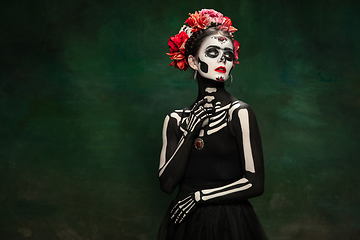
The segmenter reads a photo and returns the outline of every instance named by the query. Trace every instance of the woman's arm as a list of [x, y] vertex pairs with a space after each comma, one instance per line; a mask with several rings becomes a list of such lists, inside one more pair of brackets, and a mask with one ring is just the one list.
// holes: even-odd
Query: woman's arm
[[[185, 172], [187, 163], [194, 139], [198, 135], [204, 120], [208, 118], [211, 114], [211, 109], [205, 108], [203, 106], [206, 102], [206, 100], [202, 100], [197, 103], [194, 106], [191, 110], [186, 110], [176, 111], [167, 116], [164, 121], [163, 130], [163, 145], [160, 157], [159, 177], [162, 190], [167, 193], [172, 193], [175, 188], [181, 180]], [[185, 117], [181, 117], [185, 115]]]
[[264, 190], [264, 164], [261, 140], [258, 126], [254, 112], [248, 104], [241, 102], [233, 106], [234, 107], [229, 111], [232, 112], [229, 125], [232, 132], [236, 138], [240, 155], [241, 165], [244, 171], [244, 177], [228, 185], [219, 188], [202, 190], [200, 192], [202, 196], [202, 201], [210, 203], [235, 202], [261, 195]]
[[264, 169], [263, 156], [260, 135], [255, 115], [250, 106], [242, 102], [234, 105], [230, 110], [230, 116], [229, 123], [230, 129], [236, 138], [240, 155], [240, 159], [242, 167], [244, 170], [244, 176], [238, 180], [230, 184], [216, 188], [197, 191], [190, 196], [178, 202], [173, 209], [172, 212], [176, 223], [181, 222], [184, 217], [192, 211], [194, 210], [194, 206], [201, 204], [228, 203], [237, 202], [261, 195], [264, 190]]

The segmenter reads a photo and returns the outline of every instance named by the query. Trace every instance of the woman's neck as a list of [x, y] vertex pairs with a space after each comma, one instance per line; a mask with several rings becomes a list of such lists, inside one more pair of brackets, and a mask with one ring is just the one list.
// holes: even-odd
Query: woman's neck
[[202, 77], [199, 73], [197, 78], [198, 84], [198, 94], [197, 101], [198, 101], [204, 98], [205, 96], [209, 96], [214, 97], [214, 99], [218, 102], [225, 104], [229, 103], [230, 100], [231, 102], [231, 96], [225, 89], [224, 82], [220, 82]]

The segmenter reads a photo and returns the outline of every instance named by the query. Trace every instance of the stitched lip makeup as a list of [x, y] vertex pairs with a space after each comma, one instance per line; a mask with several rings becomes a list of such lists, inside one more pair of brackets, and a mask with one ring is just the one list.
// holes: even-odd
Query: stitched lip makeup
[[217, 72], [222, 73], [226, 73], [226, 68], [222, 66], [218, 67], [214, 70]]

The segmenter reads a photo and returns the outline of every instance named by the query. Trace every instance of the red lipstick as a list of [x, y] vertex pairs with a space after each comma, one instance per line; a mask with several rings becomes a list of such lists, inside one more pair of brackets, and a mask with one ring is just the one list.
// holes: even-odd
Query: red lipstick
[[214, 70], [217, 72], [224, 73], [226, 73], [226, 68], [222, 66], [218, 67]]

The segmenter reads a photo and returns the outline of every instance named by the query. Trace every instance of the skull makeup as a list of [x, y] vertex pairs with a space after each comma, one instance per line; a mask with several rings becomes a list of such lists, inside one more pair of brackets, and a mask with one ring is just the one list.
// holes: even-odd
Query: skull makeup
[[228, 38], [218, 34], [214, 34], [205, 38], [200, 47], [198, 52], [197, 61], [197, 65], [199, 73], [202, 76], [209, 79], [221, 82], [227, 81], [233, 66], [234, 54], [234, 47], [232, 41]]

